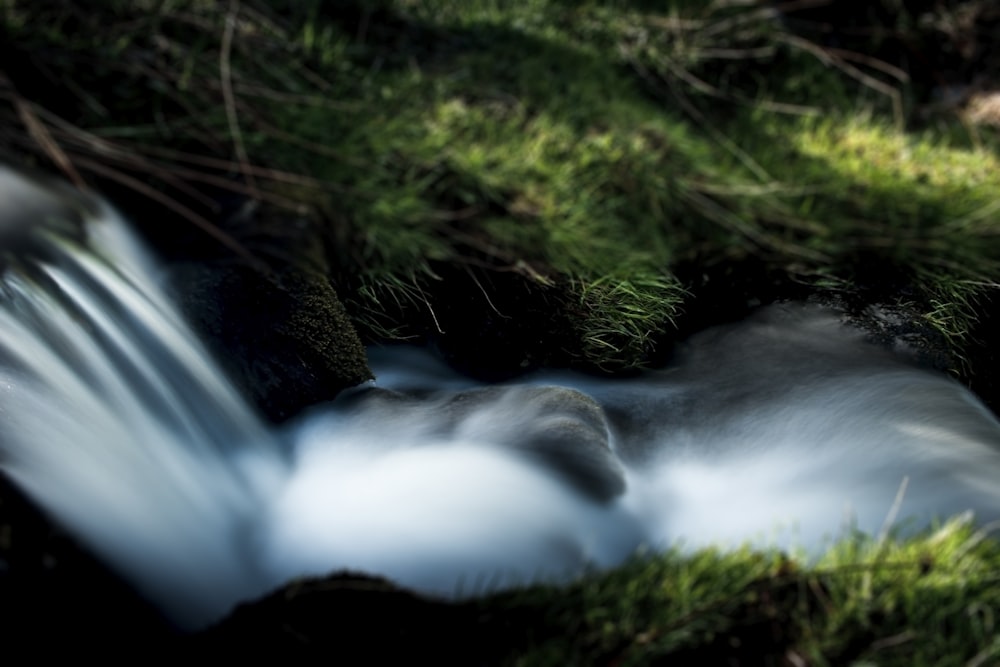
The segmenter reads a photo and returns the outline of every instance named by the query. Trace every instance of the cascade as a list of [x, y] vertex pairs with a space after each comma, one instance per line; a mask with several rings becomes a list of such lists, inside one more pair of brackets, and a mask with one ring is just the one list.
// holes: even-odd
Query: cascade
[[903, 356], [870, 344], [829, 310], [798, 304], [772, 306], [739, 324], [714, 328], [691, 337], [671, 367], [628, 379], [600, 379], [564, 371], [539, 372], [511, 383], [487, 386], [457, 374], [425, 350], [403, 347], [370, 350], [376, 379], [280, 428], [266, 425], [239, 396], [158, 287], [158, 266], [111, 207], [97, 198], [0, 168], [0, 468], [37, 503], [158, 605], [182, 628], [196, 629], [293, 578], [347, 569], [381, 575], [425, 593], [456, 598], [538, 581], [559, 582], [619, 564], [640, 550], [757, 544], [819, 554], [847, 529], [877, 534], [892, 523], [903, 533], [927, 527], [933, 520], [972, 510], [980, 523], [1000, 519], [1000, 423], [972, 393], [947, 377], [920, 368]]

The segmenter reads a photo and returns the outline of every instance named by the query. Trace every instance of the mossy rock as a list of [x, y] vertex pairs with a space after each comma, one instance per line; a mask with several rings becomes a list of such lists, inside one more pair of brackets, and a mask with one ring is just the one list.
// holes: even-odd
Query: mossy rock
[[333, 289], [323, 274], [291, 267], [280, 271], [269, 271], [239, 263], [181, 263], [172, 269], [175, 290], [196, 328], [203, 334], [210, 348], [245, 394], [273, 421], [283, 421], [308, 406], [333, 399], [342, 390], [371, 378], [364, 350]]

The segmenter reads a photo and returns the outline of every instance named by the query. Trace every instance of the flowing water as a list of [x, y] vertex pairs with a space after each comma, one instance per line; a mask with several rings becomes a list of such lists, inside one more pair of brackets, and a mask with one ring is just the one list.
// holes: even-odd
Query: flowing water
[[627, 380], [598, 379], [566, 372], [539, 373], [506, 385], [483, 386], [451, 371], [427, 351], [403, 347], [370, 350], [378, 382], [356, 388], [280, 430], [265, 425], [238, 396], [157, 287], [157, 268], [108, 205], [71, 191], [37, 183], [0, 166], [0, 465], [48, 512], [126, 576], [182, 627], [195, 628], [293, 578], [345, 569], [380, 574], [427, 593], [458, 597], [534, 581], [566, 581], [595, 568], [615, 566], [640, 550], [752, 543], [820, 554], [832, 539], [854, 528], [876, 535], [892, 524], [904, 532], [970, 509], [982, 523], [1000, 518], [1000, 423], [969, 391], [947, 378], [918, 368], [901, 356], [867, 344], [832, 313], [800, 304], [768, 308], [745, 322], [704, 332], [689, 340], [672, 367]]

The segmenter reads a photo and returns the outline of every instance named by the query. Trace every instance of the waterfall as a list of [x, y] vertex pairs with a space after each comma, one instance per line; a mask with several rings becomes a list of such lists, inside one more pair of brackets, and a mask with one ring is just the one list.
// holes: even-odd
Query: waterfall
[[926, 527], [933, 520], [972, 510], [982, 523], [1000, 518], [1000, 423], [969, 391], [949, 378], [917, 367], [907, 358], [867, 343], [829, 310], [803, 305], [772, 306], [739, 324], [714, 328], [690, 338], [671, 367], [626, 380], [600, 379], [563, 371], [545, 371], [502, 385], [483, 385], [455, 373], [426, 350], [402, 347], [370, 350], [377, 381], [349, 391], [281, 429], [265, 425], [238, 395], [157, 286], [158, 268], [113, 209], [97, 198], [0, 169], [0, 465], [35, 501], [185, 628], [197, 628], [290, 579], [347, 569], [382, 575], [427, 594], [461, 597], [538, 581], [565, 582], [595, 569], [613, 567], [643, 549], [755, 546], [801, 549], [813, 557], [850, 529], [878, 535], [891, 522], [902, 534]]
[[0, 284], [0, 447], [4, 471], [57, 519], [185, 625], [193, 626], [217, 617], [237, 600], [264, 593], [274, 582], [261, 577], [251, 549], [268, 494], [287, 476], [287, 462], [274, 436], [238, 396], [154, 283], [155, 266], [119, 217], [106, 204], [76, 192], [33, 182], [6, 168], [0, 170], [0, 237], [3, 241]]

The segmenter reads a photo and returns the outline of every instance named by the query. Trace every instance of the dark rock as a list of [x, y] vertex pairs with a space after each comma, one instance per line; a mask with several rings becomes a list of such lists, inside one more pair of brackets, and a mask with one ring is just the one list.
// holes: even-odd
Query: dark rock
[[274, 421], [283, 421], [310, 405], [332, 399], [342, 390], [371, 378], [363, 348], [333, 289], [322, 274], [304, 269], [289, 268], [279, 272], [269, 272], [241, 263], [219, 262], [177, 264], [172, 270], [172, 281], [178, 300], [196, 328], [204, 335], [211, 349], [240, 388]]

